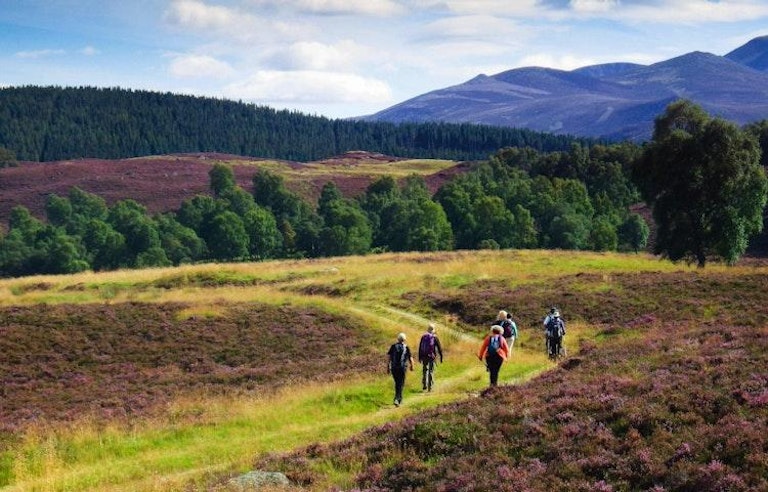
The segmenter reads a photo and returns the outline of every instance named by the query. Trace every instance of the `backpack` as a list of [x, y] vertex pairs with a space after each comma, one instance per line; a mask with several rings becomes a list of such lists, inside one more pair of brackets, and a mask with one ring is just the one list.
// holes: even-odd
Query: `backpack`
[[509, 319], [501, 321], [501, 325], [503, 329], [503, 334], [504, 338], [509, 338], [513, 336], [514, 336], [514, 334], [512, 330], [512, 323]]
[[497, 354], [500, 348], [501, 348], [501, 344], [500, 335], [492, 335], [490, 338], [487, 351], [488, 354]]
[[551, 317], [547, 325], [547, 336], [555, 338], [559, 338], [565, 335], [565, 330], [563, 321], [558, 317]]
[[422, 336], [420, 341], [419, 352], [419, 360], [429, 361], [436, 359], [435, 340], [435, 335], [431, 333], [427, 333]]
[[391, 365], [392, 369], [402, 369], [406, 368], [407, 362], [407, 346], [403, 343], [396, 343], [394, 346], [395, 350], [393, 351], [395, 352], [392, 356]]

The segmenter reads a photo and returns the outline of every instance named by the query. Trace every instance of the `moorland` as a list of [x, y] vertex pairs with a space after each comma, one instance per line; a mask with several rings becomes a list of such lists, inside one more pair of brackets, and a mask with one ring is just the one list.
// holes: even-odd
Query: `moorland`
[[[294, 489], [311, 490], [678, 490], [766, 490], [768, 486], [768, 380], [766, 376], [767, 266], [757, 261], [733, 267], [688, 268], [642, 254], [547, 251], [484, 251], [409, 253], [191, 266], [0, 280], [0, 376], [2, 380], [0, 486], [1, 490], [236, 490], [229, 480], [251, 470], [283, 472]], [[384, 355], [397, 332], [404, 331], [413, 345], [429, 321], [435, 322], [446, 350], [445, 363], [438, 366], [436, 391], [422, 394], [417, 373], [409, 374], [403, 406], [393, 408]], [[522, 333], [511, 360], [501, 371], [502, 386], [488, 390], [487, 375], [474, 353], [499, 307], [513, 312]], [[552, 303], [560, 307], [567, 321], [569, 358], [555, 365], [543, 353], [540, 319]]]

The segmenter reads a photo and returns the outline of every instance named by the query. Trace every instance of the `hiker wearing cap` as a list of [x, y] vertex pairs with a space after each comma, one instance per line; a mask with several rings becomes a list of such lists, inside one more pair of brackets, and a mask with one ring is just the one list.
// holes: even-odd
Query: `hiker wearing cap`
[[434, 370], [438, 355], [441, 364], [443, 361], [443, 353], [439, 339], [436, 334], [436, 329], [434, 323], [428, 323], [427, 332], [421, 336], [419, 347], [418, 359], [422, 366], [422, 386], [424, 391], [431, 391], [434, 383]]
[[406, 344], [406, 335], [403, 333], [398, 333], [396, 342], [390, 346], [388, 353], [388, 361], [387, 372], [393, 376], [395, 388], [394, 406], [399, 406], [402, 401], [402, 393], [407, 369], [413, 370], [413, 360], [410, 349]]
[[501, 309], [498, 314], [496, 324], [500, 325], [503, 329], [503, 336], [507, 342], [510, 355], [517, 335], [517, 327], [515, 322], [513, 321], [511, 313]]
[[482, 344], [478, 353], [478, 357], [481, 361], [485, 360], [486, 367], [489, 373], [491, 386], [497, 386], [498, 380], [498, 375], [503, 362], [507, 360], [509, 354], [507, 342], [503, 337], [503, 328], [499, 325], [492, 325], [490, 334], [484, 339]]
[[553, 308], [553, 311], [547, 317], [545, 327], [545, 332], [547, 343], [547, 350], [549, 358], [554, 360], [562, 356], [564, 352], [562, 342], [565, 332], [565, 323], [557, 309]]

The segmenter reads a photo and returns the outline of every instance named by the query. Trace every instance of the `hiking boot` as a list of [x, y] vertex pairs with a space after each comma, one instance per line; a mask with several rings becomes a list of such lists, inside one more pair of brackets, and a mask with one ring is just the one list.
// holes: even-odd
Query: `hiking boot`
[[394, 399], [393, 403], [395, 407], [398, 407], [400, 405], [400, 401], [398, 399]]

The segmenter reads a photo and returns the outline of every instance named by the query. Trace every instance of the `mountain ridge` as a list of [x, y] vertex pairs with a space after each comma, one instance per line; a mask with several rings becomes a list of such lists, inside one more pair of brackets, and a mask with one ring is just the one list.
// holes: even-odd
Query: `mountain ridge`
[[768, 36], [754, 39], [723, 57], [698, 50], [648, 65], [618, 62], [581, 67], [571, 71], [542, 67], [524, 67], [507, 70], [493, 75], [478, 75], [463, 83], [425, 93], [360, 119], [370, 121], [471, 123], [512, 127], [584, 137], [642, 141], [650, 138], [655, 118], [668, 103], [681, 98], [690, 99], [714, 116], [744, 124], [768, 118]]

